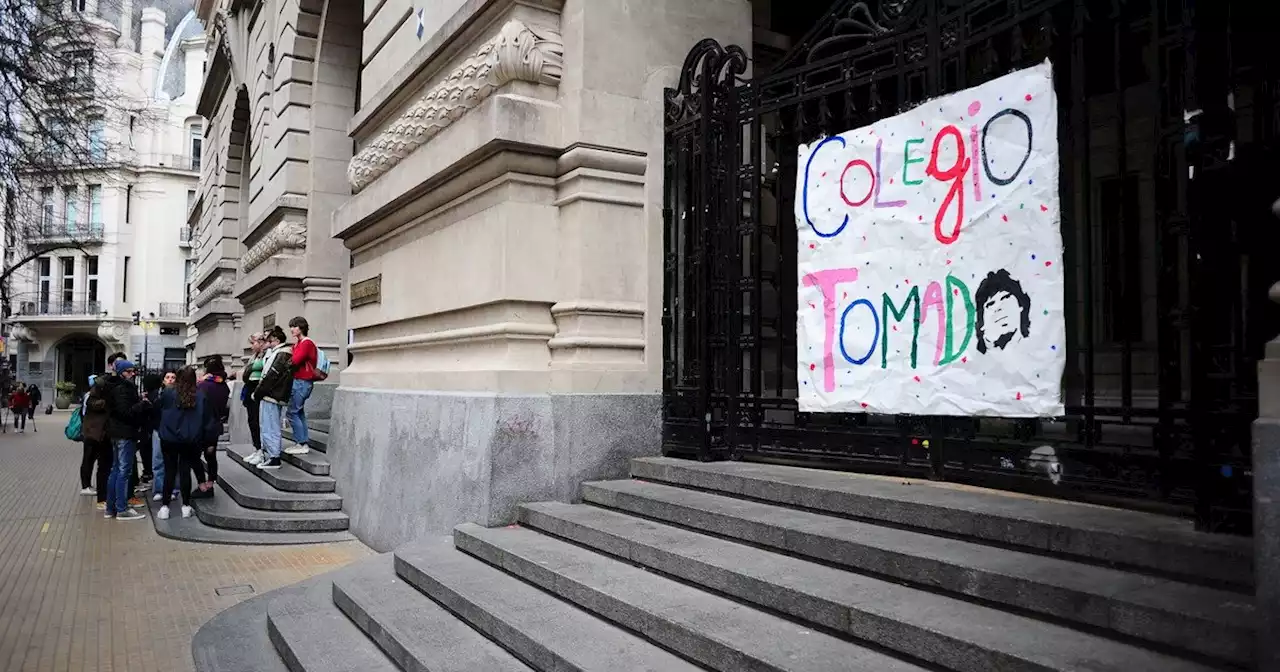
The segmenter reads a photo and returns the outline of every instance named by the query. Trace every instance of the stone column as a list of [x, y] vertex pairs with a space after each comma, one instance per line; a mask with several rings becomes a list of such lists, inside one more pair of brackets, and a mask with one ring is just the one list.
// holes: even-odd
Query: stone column
[[[1280, 632], [1280, 336], [1266, 344], [1265, 355], [1258, 368], [1259, 418], [1254, 422], [1252, 455], [1253, 483], [1255, 602], [1259, 619], [1256, 670], [1280, 670], [1280, 640], [1274, 634]], [[1274, 301], [1280, 303], [1280, 282], [1270, 288], [1269, 296]], [[1280, 199], [1273, 206], [1273, 213], [1280, 218]]]

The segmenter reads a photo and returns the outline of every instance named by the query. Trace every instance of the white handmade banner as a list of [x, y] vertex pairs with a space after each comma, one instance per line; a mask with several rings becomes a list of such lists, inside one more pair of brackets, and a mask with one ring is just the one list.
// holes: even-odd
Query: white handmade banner
[[1062, 415], [1061, 378], [1065, 362], [1064, 289], [1058, 184], [1057, 105], [1049, 62], [922, 104], [909, 112], [800, 147], [796, 208], [798, 235], [798, 400], [801, 411], [1028, 417]]

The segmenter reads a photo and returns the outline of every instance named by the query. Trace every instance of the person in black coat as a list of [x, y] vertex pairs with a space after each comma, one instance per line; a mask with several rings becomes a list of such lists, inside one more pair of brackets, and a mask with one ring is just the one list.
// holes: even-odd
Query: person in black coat
[[152, 404], [139, 396], [134, 380], [137, 372], [135, 366], [126, 359], [117, 359], [113, 365], [116, 375], [109, 378], [105, 390], [108, 408], [107, 435], [112, 445], [115, 458], [108, 481], [108, 496], [104, 517], [120, 520], [136, 520], [146, 517], [130, 507], [131, 484], [130, 477], [136, 462], [137, 441], [145, 436], [152, 410]]

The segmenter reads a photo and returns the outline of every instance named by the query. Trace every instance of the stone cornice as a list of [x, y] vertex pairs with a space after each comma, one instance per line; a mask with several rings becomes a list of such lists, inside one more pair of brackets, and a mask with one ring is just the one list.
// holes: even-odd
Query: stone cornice
[[474, 53], [423, 96], [410, 105], [400, 117], [391, 123], [353, 157], [347, 174], [355, 190], [361, 189], [388, 171], [408, 155], [476, 106], [505, 84], [516, 81], [525, 81], [553, 86], [558, 85], [563, 71], [564, 46], [559, 34], [552, 29], [531, 26], [514, 19], [505, 23], [497, 35], [480, 46]]
[[226, 276], [220, 276], [213, 281], [208, 287], [198, 293], [194, 300], [194, 304], [198, 308], [205, 306], [216, 297], [231, 295], [235, 282]]

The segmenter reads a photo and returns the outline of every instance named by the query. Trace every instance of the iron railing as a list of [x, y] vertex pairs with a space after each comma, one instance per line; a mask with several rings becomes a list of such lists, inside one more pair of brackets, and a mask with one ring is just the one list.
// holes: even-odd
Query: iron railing
[[[1266, 289], [1280, 277], [1280, 268], [1265, 256], [1280, 245], [1280, 231], [1266, 219], [1274, 191], [1268, 158], [1280, 150], [1280, 62], [1275, 51], [1231, 36], [1248, 34], [1266, 18], [1245, 3], [1196, 3], [1196, 12], [1181, 11], [1182, 3], [1092, 3], [1087, 0], [1029, 0], [989, 3], [919, 0], [869, 2], [839, 1], [771, 72], [757, 61], [754, 81], [745, 81], [747, 52], [704, 39], [688, 54], [678, 88], [667, 90], [665, 131], [664, 450], [670, 454], [713, 459], [777, 460], [964, 482], [1049, 495], [1194, 514], [1201, 529], [1245, 531], [1250, 524], [1250, 424], [1257, 412], [1255, 363], [1267, 338], [1280, 330], [1280, 311], [1266, 301]], [[797, 239], [795, 217], [798, 148], [822, 137], [869, 125], [935, 98], [1047, 60], [1052, 61], [1059, 105], [1059, 146], [1067, 328], [1066, 415], [1059, 418], [1019, 419], [800, 412], [797, 405]]]
[[12, 302], [16, 309], [13, 317], [80, 316], [99, 316], [103, 313], [104, 303], [96, 298], [91, 299], [86, 294], [78, 293], [69, 296], [54, 294], [42, 297], [38, 294], [32, 294], [15, 297]]
[[32, 233], [33, 240], [41, 242], [64, 241], [99, 242], [104, 239], [104, 227], [101, 222], [93, 223], [74, 222], [70, 223], [64, 221], [52, 220], [41, 222]]

